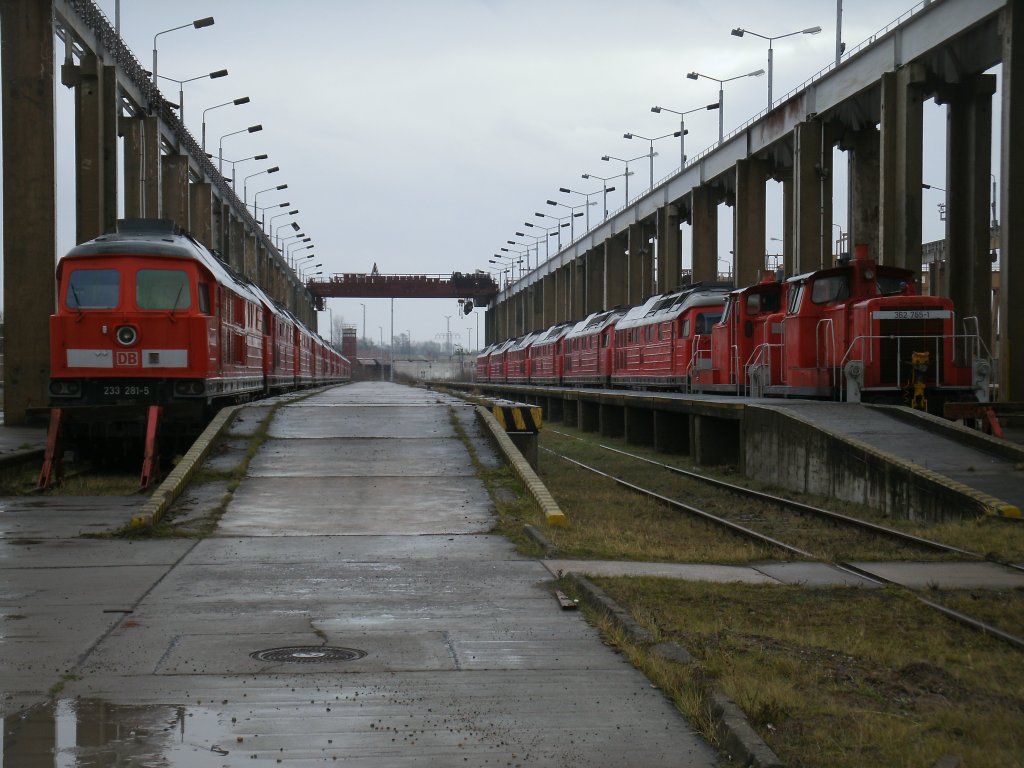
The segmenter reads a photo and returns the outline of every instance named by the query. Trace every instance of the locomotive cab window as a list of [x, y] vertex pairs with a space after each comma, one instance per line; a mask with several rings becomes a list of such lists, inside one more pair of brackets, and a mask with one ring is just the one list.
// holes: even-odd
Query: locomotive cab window
[[210, 305], [209, 284], [201, 283], [198, 286], [198, 301], [199, 311], [204, 314], [210, 314]]
[[66, 299], [66, 306], [71, 309], [112, 309], [118, 306], [120, 287], [120, 276], [118, 271], [113, 269], [81, 269], [72, 271], [69, 277]]
[[836, 275], [829, 277], [825, 277], [815, 280], [812, 287], [811, 299], [814, 304], [826, 304], [841, 301], [849, 297], [849, 290], [848, 277], [844, 275]]
[[188, 275], [184, 270], [140, 269], [136, 276], [136, 303], [139, 309], [148, 310], [182, 310], [191, 308], [191, 296]]

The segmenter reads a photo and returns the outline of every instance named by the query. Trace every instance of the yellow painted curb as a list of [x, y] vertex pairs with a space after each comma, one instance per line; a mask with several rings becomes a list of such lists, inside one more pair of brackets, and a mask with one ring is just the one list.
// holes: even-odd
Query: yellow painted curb
[[558, 506], [551, 494], [526, 460], [515, 446], [492, 414], [484, 407], [476, 406], [477, 415], [487, 426], [508, 462], [542, 510], [548, 525], [559, 527], [569, 527], [569, 520]]
[[182, 492], [205, 459], [217, 437], [228, 427], [239, 410], [246, 406], [238, 405], [221, 409], [214, 418], [145, 504], [139, 514], [133, 516], [129, 524], [133, 528], [154, 525], [160, 521], [167, 510]]

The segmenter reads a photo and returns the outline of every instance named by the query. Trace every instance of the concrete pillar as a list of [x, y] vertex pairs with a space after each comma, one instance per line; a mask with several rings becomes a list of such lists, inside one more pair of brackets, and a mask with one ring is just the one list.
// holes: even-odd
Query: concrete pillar
[[546, 323], [544, 313], [543, 290], [544, 290], [543, 281], [538, 281], [530, 288], [531, 304], [533, 311], [533, 326], [538, 329], [550, 327], [554, 323]]
[[188, 157], [184, 155], [168, 155], [161, 158], [161, 177], [163, 218], [171, 219], [180, 227], [186, 231], [190, 231], [189, 215], [190, 211], [189, 198], [189, 170]]
[[120, 129], [124, 142], [124, 204], [125, 218], [161, 218], [161, 202], [159, 126], [156, 117], [122, 119]]
[[63, 85], [75, 88], [76, 198], [76, 242], [84, 242], [115, 229], [117, 214], [117, 115], [114, 67], [103, 67], [95, 55], [89, 54], [82, 57], [80, 65], [65, 63], [60, 70]]
[[682, 276], [682, 256], [679, 207], [674, 204], [668, 204], [658, 209], [657, 216], [657, 293], [667, 293], [680, 287]]
[[717, 195], [711, 187], [701, 186], [691, 190], [692, 206], [691, 215], [693, 282], [712, 281], [717, 280], [718, 226], [718, 202]]
[[679, 454], [686, 454], [689, 449], [689, 420], [688, 415], [665, 411], [653, 411], [653, 437], [655, 450], [662, 453]]
[[256, 233], [249, 231], [243, 227], [242, 240], [243, 254], [242, 252], [243, 274], [251, 280], [257, 280], [257, 272]]
[[849, 225], [848, 239], [850, 254], [854, 244], [866, 244], [871, 258], [879, 258], [879, 248], [880, 158], [880, 133], [873, 125], [845, 134], [843, 145], [848, 154], [848, 219]]
[[793, 181], [793, 169], [776, 170], [775, 178], [783, 184], [783, 227], [782, 266], [785, 275], [795, 275], [795, 185]]
[[1000, 400], [1024, 402], [1024, 349], [1020, 346], [1024, 335], [1024, 308], [1020, 299], [1024, 296], [1024, 218], [1013, 214], [1024, 209], [1024, 143], [1020, 138], [1024, 133], [1024, 48], [1017, 57], [1013, 42], [1024, 40], [1024, 9], [1013, 3], [1003, 8], [1000, 28], [1003, 44], [1000, 186], [1000, 288], [999, 301], [1000, 329], [999, 346]]
[[632, 305], [643, 303], [653, 292], [653, 249], [643, 224], [638, 223], [629, 225], [627, 233], [628, 238], [627, 277], [628, 283], [627, 296], [628, 303]]
[[233, 218], [230, 222], [230, 238], [229, 247], [230, 257], [229, 262], [234, 269], [240, 273], [244, 273], [245, 265], [245, 227], [243, 221]]
[[550, 273], [542, 279], [543, 301], [543, 326], [548, 327], [557, 323], [557, 300], [556, 279], [554, 273]]
[[586, 258], [582, 257], [574, 260], [571, 264], [571, 272], [573, 276], [573, 287], [572, 298], [573, 300], [570, 315], [570, 319], [578, 319], [585, 315], [585, 308], [587, 304], [586, 265]]
[[958, 318], [977, 317], [980, 336], [988, 348], [992, 348], [991, 302], [992, 284], [990, 249], [990, 190], [992, 98], [996, 88], [995, 75], [979, 75], [958, 86], [943, 88], [942, 100], [947, 102], [947, 198], [946, 221], [947, 269], [944, 278], [944, 293], [952, 298]]
[[640, 408], [624, 407], [624, 431], [626, 443], [632, 445], [651, 446], [654, 442], [654, 411], [646, 408]]
[[585, 257], [586, 271], [586, 301], [580, 314], [581, 318], [590, 314], [604, 309], [604, 291], [605, 279], [604, 275], [605, 255], [603, 246], [599, 246], [587, 253]]
[[735, 286], [748, 286], [758, 282], [765, 267], [766, 217], [766, 194], [767, 162], [756, 158], [739, 159], [736, 164], [736, 203], [734, 211], [734, 241], [735, 257], [733, 270]]
[[892, 73], [883, 73], [881, 81], [880, 165], [880, 212], [879, 263], [909, 268], [920, 274], [921, 262], [921, 200], [923, 121], [923, 93], [918, 86], [924, 79], [924, 71], [917, 65], [907, 65]]
[[739, 421], [696, 415], [690, 415], [690, 455], [696, 464], [706, 466], [737, 464], [739, 457]]
[[49, 318], [54, 306], [54, 264], [56, 256], [56, 200], [54, 95], [54, 42], [52, 3], [33, 0], [0, 0], [0, 68], [2, 72], [3, 202], [3, 252], [5, 324], [4, 419], [7, 425], [24, 425], [29, 407], [45, 407], [48, 401], [49, 351]]
[[613, 438], [623, 436], [625, 429], [625, 409], [619, 406], [601, 403], [598, 407], [599, 423], [599, 430], [600, 436]]
[[604, 307], [609, 308], [628, 304], [626, 251], [628, 242], [625, 236], [620, 234], [609, 238], [604, 242]]
[[579, 416], [580, 410], [579, 405], [579, 401], [565, 400], [562, 416], [562, 422], [564, 426], [571, 427], [577, 427], [579, 423]]
[[831, 246], [832, 232], [832, 182], [831, 178], [832, 148], [823, 124], [817, 120], [797, 124], [794, 139], [794, 201], [794, 265], [797, 274], [832, 266]]
[[495, 319], [497, 312], [497, 308], [489, 305], [484, 312], [484, 345], [490, 345], [496, 341], [495, 324]]
[[580, 430], [586, 432], [598, 432], [601, 426], [600, 415], [600, 408], [597, 403], [586, 401], [582, 399], [578, 401], [578, 420], [577, 425]]
[[213, 233], [213, 208], [212, 185], [208, 183], [194, 183], [189, 185], [189, 195], [190, 213], [189, 220], [191, 233], [197, 240], [208, 247], [212, 247]]
[[561, 304], [561, 320], [566, 321], [574, 317], [573, 310], [573, 266], [570, 264], [561, 267], [559, 271], [560, 277], [560, 293], [559, 300]]

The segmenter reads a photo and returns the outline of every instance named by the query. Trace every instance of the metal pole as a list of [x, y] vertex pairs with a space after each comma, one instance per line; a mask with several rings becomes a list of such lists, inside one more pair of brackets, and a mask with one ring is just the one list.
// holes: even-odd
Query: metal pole
[[771, 108], [773, 101], [773, 54], [772, 39], [769, 40], [768, 65], [768, 107]]
[[394, 299], [392, 296], [391, 301], [391, 342], [389, 346], [391, 363], [390, 370], [390, 381], [394, 383]]
[[653, 190], [654, 174], [654, 166], [653, 161], [654, 157], [653, 144], [653, 140], [650, 140], [649, 164], [650, 172], [650, 189]]
[[836, 66], [840, 63], [842, 52], [842, 0], [837, 0], [836, 27], [835, 60]]
[[681, 159], [680, 164], [680, 170], [685, 166], [686, 159], [685, 150], [685, 119], [682, 114], [680, 117], [680, 155]]
[[720, 81], [719, 102], [719, 142], [723, 141], [724, 133], [724, 86]]

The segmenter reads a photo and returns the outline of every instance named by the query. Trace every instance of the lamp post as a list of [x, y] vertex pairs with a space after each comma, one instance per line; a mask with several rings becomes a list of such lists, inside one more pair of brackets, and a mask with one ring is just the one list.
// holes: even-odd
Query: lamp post
[[380, 338], [380, 346], [381, 368], [381, 381], [383, 381], [385, 377], [384, 374], [384, 358], [383, 335], [383, 330], [382, 326], [379, 326]]
[[586, 173], [582, 174], [582, 179], [588, 179], [593, 178], [601, 180], [603, 184], [603, 190], [604, 196], [603, 201], [604, 215], [603, 220], [607, 219], [608, 214], [607, 197], [607, 192], [616, 190], [615, 187], [607, 187], [607, 181], [621, 177], [628, 178], [628, 167], [626, 173], [615, 175], [611, 177], [603, 177]]
[[217, 79], [228, 75], [228, 69], [222, 69], [210, 73], [182, 80], [180, 80], [161, 75], [159, 77], [179, 84], [179, 100], [178, 104], [179, 116], [179, 120], [184, 126], [184, 115], [183, 84], [202, 79]]
[[[560, 186], [559, 191], [568, 194], [577, 194], [585, 197], [586, 203], [586, 223], [587, 231], [590, 231], [589, 206], [592, 204], [589, 199], [590, 196], [598, 194], [598, 192], [583, 193], [569, 188], [561, 187]], [[604, 191], [605, 199], [608, 191], [614, 191], [615, 187], [604, 187]]]
[[359, 303], [362, 308], [363, 321], [362, 328], [363, 332], [362, 337], [363, 335], [364, 344], [367, 337], [366, 320], [366, 307], [365, 303]]
[[156, 88], [158, 77], [158, 61], [157, 38], [161, 35], [189, 27], [198, 29], [214, 25], [214, 19], [213, 16], [195, 20], [189, 23], [164, 30], [157, 33], [153, 36], [152, 65], [152, 84]]
[[[945, 221], [946, 217], [946, 203], [944, 199], [943, 202], [938, 203], [937, 206], [940, 220]], [[934, 185], [930, 185], [926, 183], [921, 184], [922, 189], [927, 189], [939, 191], [946, 195], [947, 191], [946, 189], [938, 187]]]
[[[266, 232], [266, 210], [277, 208], [285, 208], [291, 205], [290, 200], [282, 203], [267, 205], [269, 206], [260, 207], [259, 210], [262, 211], [262, 216], [260, 220], [261, 225]], [[254, 219], [256, 216], [256, 206], [254, 206]]]
[[685, 145], [685, 136], [688, 132], [685, 128], [685, 116], [694, 112], [715, 110], [720, 108], [720, 104], [716, 102], [705, 106], [683, 111], [678, 111], [658, 106], [651, 107], [651, 112], [658, 113], [665, 112], [669, 112], [680, 116], [680, 129], [677, 134], [680, 138], [680, 168], [684, 167], [686, 162]]
[[655, 140], [670, 137], [678, 137], [680, 132], [675, 132], [652, 138], [642, 136], [638, 134], [628, 132], [623, 134], [623, 138], [628, 139], [636, 138], [649, 141], [650, 145], [649, 153], [650, 163], [650, 189], [653, 189], [654, 177], [654, 169], [653, 160], [656, 154], [653, 149], [653, 144]]
[[516, 231], [515, 235], [519, 237], [529, 237], [533, 239], [533, 243], [528, 244], [524, 243], [517, 243], [524, 245], [528, 248], [532, 247], [536, 249], [536, 258], [535, 265], [539, 267], [540, 263], [539, 252], [539, 243], [544, 240], [545, 244], [545, 258], [548, 259], [548, 243], [546, 235], [545, 237]]
[[571, 242], [575, 242], [574, 225], [574, 218], [584, 214], [577, 214], [575, 209], [582, 208], [589, 209], [590, 204], [589, 200], [584, 204], [576, 206], [572, 206], [548, 199], [546, 201], [547, 205], [565, 207], [571, 211], [570, 221], [571, 237]]
[[236, 105], [234, 106], [250, 103], [250, 98], [247, 96], [243, 96], [230, 101], [215, 105], [204, 110], [202, 114], [202, 151], [206, 153], [206, 116], [207, 112], [229, 105]]
[[725, 79], [719, 79], [699, 73], [695, 71], [690, 72], [685, 76], [689, 79], [696, 80], [702, 77], [719, 83], [719, 142], [723, 141], [724, 133], [724, 83], [747, 77], [752, 77], [764, 75], [764, 69], [759, 70]]
[[236, 165], [251, 160], [264, 160], [268, 158], [268, 154], [258, 154], [235, 161], [223, 158], [223, 163], [230, 163], [232, 167], [231, 170], [232, 175], [230, 179], [225, 180], [232, 182], [232, 190], [236, 190]]
[[[541, 212], [535, 212], [534, 216], [541, 218], [550, 218], [558, 222], [558, 227], [557, 234], [559, 251], [562, 247], [560, 230], [563, 227], [572, 225], [571, 219], [578, 216], [583, 216], [582, 212], [578, 214], [573, 213], [571, 216], [561, 217], [557, 217]], [[563, 223], [566, 219], [570, 219], [568, 223]]]
[[243, 204], [247, 205], [247, 181], [251, 178], [264, 174], [272, 174], [277, 172], [281, 169], [277, 166], [274, 166], [244, 177], [243, 183]]
[[624, 174], [625, 180], [625, 202], [628, 206], [629, 201], [628, 188], [628, 179], [630, 174], [629, 169], [629, 163], [630, 163], [648, 156], [644, 154], [628, 160], [608, 155], [601, 156], [603, 161], [607, 161], [616, 160], [625, 164], [625, 170]]
[[[292, 222], [280, 225], [273, 234], [275, 243], [277, 243], [280, 249], [280, 239], [278, 234], [281, 229], [288, 226], [292, 226], [296, 233], [300, 228], [297, 222]], [[274, 219], [284, 216], [291, 216], [299, 213], [299, 209], [294, 209], [285, 213], [279, 214], [271, 218], [269, 227], [273, 230], [273, 223]]]
[[[549, 238], [557, 236], [558, 231], [558, 227], [545, 227], [529, 222], [524, 222], [524, 226], [531, 228], [535, 228], [543, 230], [545, 233], [544, 242], [545, 240], [545, 256], [546, 260], [550, 258], [549, 243]], [[539, 249], [538, 251], [538, 260], [539, 258]]]
[[773, 101], [773, 41], [776, 40], [800, 34], [817, 34], [822, 31], [820, 26], [817, 26], [775, 36], [767, 36], [742, 28], [736, 28], [731, 31], [732, 36], [742, 37], [747, 34], [769, 41], [768, 58], [768, 81], [767, 85], [768, 97], [768, 107], [771, 108]]
[[[259, 194], [262, 194], [268, 191], [276, 191], [283, 190], [288, 188], [288, 184], [280, 184], [282, 185], [273, 186], [259, 191], [254, 194], [254, 210], [253, 214], [255, 218], [257, 214], [257, 203]], [[285, 207], [291, 203], [284, 203]]]
[[221, 136], [219, 141], [218, 158], [219, 163], [218, 171], [223, 177], [223, 140], [228, 137], [248, 132], [249, 133], [259, 132], [263, 129], [261, 124], [256, 124]]

